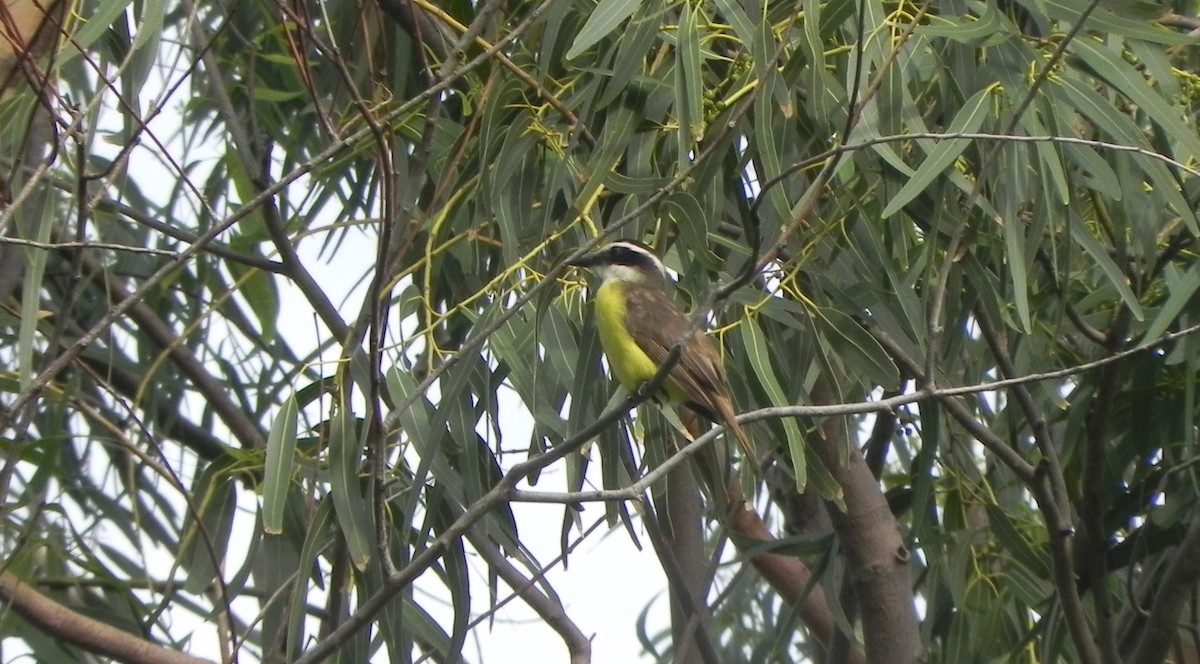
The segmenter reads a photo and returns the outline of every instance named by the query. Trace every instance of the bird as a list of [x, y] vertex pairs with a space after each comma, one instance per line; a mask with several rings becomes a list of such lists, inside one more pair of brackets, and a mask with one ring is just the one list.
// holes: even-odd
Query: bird
[[625, 389], [633, 392], [652, 379], [667, 360], [673, 347], [682, 341], [678, 359], [653, 397], [658, 403], [682, 404], [709, 420], [722, 425], [737, 441], [745, 458], [752, 463], [757, 461], [752, 441], [737, 420], [732, 396], [720, 357], [712, 341], [702, 330], [694, 329], [689, 319], [668, 292], [669, 277], [663, 262], [648, 245], [630, 238], [609, 242], [598, 250], [569, 261], [570, 265], [591, 270], [601, 281], [593, 298], [597, 331], [612, 374]]

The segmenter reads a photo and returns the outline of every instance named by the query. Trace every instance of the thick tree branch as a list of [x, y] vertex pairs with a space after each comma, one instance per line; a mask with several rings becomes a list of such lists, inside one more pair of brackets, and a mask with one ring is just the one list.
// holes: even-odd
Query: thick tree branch
[[[886, 409], [878, 412], [870, 434], [864, 446], [864, 455], [869, 469], [877, 480], [881, 478], [887, 456], [895, 431], [898, 421], [898, 417], [895, 409]], [[883, 393], [884, 400], [901, 395], [900, 390], [888, 390]]]
[[[824, 421], [819, 431], [808, 437], [808, 443], [842, 490], [842, 506], [831, 505], [829, 512], [834, 529], [847, 556], [850, 579], [854, 586], [861, 611], [862, 630], [868, 661], [880, 664], [891, 662], [909, 664], [920, 660], [922, 651], [919, 626], [913, 595], [909, 561], [911, 555], [904, 543], [898, 526], [879, 485], [864, 459], [850, 442], [842, 418], [832, 417]], [[823, 379], [814, 387], [813, 400], [817, 403], [830, 403], [836, 400], [830, 384]]]
[[[643, 524], [668, 581], [675, 662], [682, 664], [716, 664], [720, 661], [713, 647], [714, 642], [709, 631], [710, 623], [706, 592], [710, 575], [708, 561], [703, 555], [703, 541], [697, 549], [695, 541], [688, 541], [688, 534], [679, 532], [676, 527], [687, 529], [695, 527], [694, 523], [677, 523], [673, 521], [677, 515], [672, 506], [669, 516], [663, 509], [656, 509], [649, 500], [643, 500]], [[674, 473], [691, 472], [685, 467], [679, 467]], [[681, 534], [685, 537], [681, 542], [674, 539]]]
[[[1105, 562], [1108, 543], [1104, 536], [1103, 515], [1106, 507], [1104, 457], [1108, 414], [1111, 407], [1117, 364], [1108, 364], [1100, 369], [1101, 394], [1091, 410], [1089, 440], [1086, 452], [1088, 469], [1084, 473], [1084, 503], [1080, 509], [1086, 524], [1083, 548], [1091, 578], [1098, 581], [1108, 576]], [[1011, 389], [1024, 415], [1043, 458], [1044, 478], [1062, 521], [1050, 529], [1062, 535], [1050, 537], [1051, 545], [1062, 548], [1054, 557], [1063, 564], [1063, 577], [1072, 579], [1076, 577], [1070, 537], [1066, 535], [1071, 529], [1071, 505], [1058, 453], [1059, 445], [1051, 440], [1048, 425], [1025, 385], [1016, 385]], [[1096, 607], [1094, 620], [1097, 634], [1104, 646], [1095, 653], [1107, 664], [1117, 664], [1118, 648], [1111, 621], [1111, 606], [1106, 588], [1101, 581], [1093, 587], [1093, 601]], [[1010, 378], [1018, 375], [1007, 349], [984, 307], [977, 304], [974, 309], [978, 326], [1003, 375]], [[1060, 588], [1070, 588], [1070, 596], [1063, 598], [1064, 611], [1076, 611], [1068, 620], [1079, 628], [1089, 625], [1075, 583], [1060, 583]], [[1110, 386], [1106, 399], [1104, 385]]]
[[1097, 391], [1088, 413], [1083, 447], [1082, 500], [1078, 510], [1083, 524], [1081, 541], [1082, 561], [1095, 610], [1093, 615], [1097, 634], [1101, 647], [1100, 654], [1105, 664], [1116, 664], [1120, 661], [1117, 639], [1113, 624], [1113, 610], [1108, 584], [1104, 581], [1109, 577], [1108, 552], [1110, 545], [1106, 523], [1107, 512], [1118, 487], [1110, 479], [1107, 457], [1110, 453], [1109, 430], [1113, 405], [1119, 391], [1122, 372], [1119, 365], [1113, 364], [1102, 368], [1096, 381]]
[[50, 637], [60, 639], [90, 652], [112, 658], [127, 664], [211, 664], [211, 660], [207, 660], [172, 650], [78, 613], [40, 593], [10, 571], [0, 569], [0, 598], [13, 610]]
[[677, 564], [682, 577], [682, 584], [671, 583], [669, 587], [671, 598], [671, 622], [676, 664], [688, 664], [705, 661], [705, 652], [711, 650], [711, 613], [707, 601], [710, 585], [710, 561], [705, 552], [704, 530], [703, 526], [704, 510], [703, 501], [691, 469], [685, 465], [677, 467], [667, 475], [663, 505], [657, 505], [655, 510], [660, 518], [664, 547]]
[[[796, 609], [803, 624], [824, 647], [828, 648], [838, 634], [838, 626], [830, 610], [824, 590], [805, 563], [795, 557], [766, 552], [754, 552], [749, 560], [759, 574], [785, 602]], [[747, 507], [743, 499], [734, 500], [742, 494], [735, 478], [729, 485], [730, 509], [725, 522], [732, 532], [740, 534], [745, 542], [741, 550], [746, 553], [775, 542], [776, 538], [756, 511]], [[863, 664], [867, 661], [860, 650], [851, 650], [847, 655], [846, 664]]]

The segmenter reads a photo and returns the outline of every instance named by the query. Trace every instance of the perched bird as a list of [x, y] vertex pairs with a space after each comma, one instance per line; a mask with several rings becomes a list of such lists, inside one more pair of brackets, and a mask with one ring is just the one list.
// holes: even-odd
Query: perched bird
[[736, 419], [732, 398], [719, 355], [711, 341], [701, 330], [691, 330], [691, 322], [667, 291], [669, 280], [665, 267], [650, 247], [640, 242], [625, 239], [612, 242], [597, 251], [571, 261], [572, 265], [590, 269], [602, 280], [594, 298], [598, 333], [611, 371], [623, 387], [632, 392], [654, 377], [667, 359], [673, 346], [683, 340], [678, 360], [671, 369], [655, 399], [661, 402], [683, 404], [711, 421], [722, 424], [737, 440], [746, 459], [752, 464], [757, 460], [752, 443]]

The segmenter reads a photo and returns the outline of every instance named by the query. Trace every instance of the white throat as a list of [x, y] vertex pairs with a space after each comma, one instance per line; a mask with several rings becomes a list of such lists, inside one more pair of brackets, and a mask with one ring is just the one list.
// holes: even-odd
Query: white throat
[[610, 265], [600, 265], [593, 267], [593, 271], [597, 274], [602, 282], [610, 282], [608, 281], [631, 283], [642, 283], [650, 281], [650, 276], [644, 271], [627, 265], [614, 264]]

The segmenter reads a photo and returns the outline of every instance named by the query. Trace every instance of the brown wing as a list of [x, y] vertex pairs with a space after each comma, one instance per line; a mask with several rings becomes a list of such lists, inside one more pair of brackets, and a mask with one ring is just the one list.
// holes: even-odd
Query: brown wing
[[[728, 385], [718, 354], [710, 338], [696, 330], [688, 337], [677, 364], [672, 368], [669, 378], [687, 397], [686, 405], [711, 421], [723, 424], [738, 441], [748, 459], [756, 461], [751, 442], [745, 432], [736, 420]], [[639, 284], [630, 284], [625, 291], [626, 326], [640, 347], [654, 363], [661, 364], [665, 362], [673, 345], [689, 331], [690, 321], [673, 299], [660, 289]]]
[[[626, 325], [641, 348], [654, 363], [661, 364], [666, 361], [672, 346], [689, 331], [690, 321], [675, 302], [662, 291], [656, 288], [634, 284], [626, 290]], [[711, 397], [720, 395], [728, 399], [728, 386], [715, 349], [710, 339], [699, 331], [694, 331], [688, 338], [679, 360], [668, 377], [687, 397], [690, 404], [711, 420], [720, 421], [720, 409], [715, 407]]]

